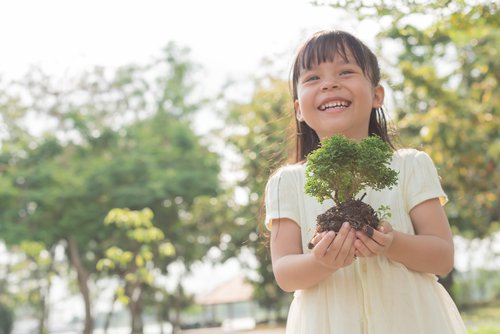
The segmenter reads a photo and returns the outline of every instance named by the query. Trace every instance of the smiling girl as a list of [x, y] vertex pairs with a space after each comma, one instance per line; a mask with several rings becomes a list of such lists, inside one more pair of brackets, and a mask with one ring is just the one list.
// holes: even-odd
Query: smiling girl
[[399, 172], [398, 186], [380, 191], [366, 190], [364, 201], [374, 207], [390, 205], [392, 218], [369, 236], [364, 232], [353, 230], [347, 222], [338, 233], [332, 231], [314, 236], [315, 247], [309, 251], [307, 244], [314, 234], [316, 217], [334, 205], [332, 201], [321, 203], [304, 193], [305, 173], [308, 154], [321, 145], [321, 140], [340, 133], [357, 141], [375, 134], [391, 145], [383, 109], [384, 90], [380, 83], [380, 72], [376, 56], [356, 37], [341, 31], [326, 31], [315, 34], [299, 50], [292, 69], [292, 86], [297, 128], [296, 147], [296, 163], [284, 166], [271, 176], [266, 187], [266, 226], [271, 232], [271, 254], [274, 274], [279, 287], [295, 294], [288, 317], [286, 333], [310, 333], [329, 334], [343, 333], [356, 334], [467, 333], [456, 307], [448, 294], [437, 281], [437, 275], [447, 275], [453, 267], [454, 246], [448, 221], [442, 205], [448, 200], [441, 187], [436, 169], [428, 155], [413, 149], [394, 150], [391, 168]]

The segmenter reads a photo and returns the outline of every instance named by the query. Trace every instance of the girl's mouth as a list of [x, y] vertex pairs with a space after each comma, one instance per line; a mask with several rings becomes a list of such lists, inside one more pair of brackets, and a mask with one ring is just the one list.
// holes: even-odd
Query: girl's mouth
[[351, 102], [347, 101], [333, 101], [326, 103], [319, 106], [318, 109], [321, 111], [325, 111], [331, 109], [335, 109], [339, 108], [344, 109], [350, 106], [351, 104]]

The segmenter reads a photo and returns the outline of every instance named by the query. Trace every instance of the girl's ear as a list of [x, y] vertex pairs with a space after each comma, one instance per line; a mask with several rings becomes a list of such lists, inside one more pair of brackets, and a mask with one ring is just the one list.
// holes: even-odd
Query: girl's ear
[[295, 100], [294, 105], [296, 119], [300, 122], [304, 121], [301, 110], [299, 101], [297, 100]]
[[384, 100], [385, 95], [385, 91], [382, 85], [377, 85], [374, 90], [374, 96], [372, 108], [378, 108], [382, 107]]

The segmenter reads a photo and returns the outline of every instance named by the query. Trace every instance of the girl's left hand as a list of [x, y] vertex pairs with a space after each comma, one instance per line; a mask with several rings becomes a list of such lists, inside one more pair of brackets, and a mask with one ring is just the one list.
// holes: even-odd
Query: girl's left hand
[[391, 224], [385, 221], [383, 221], [376, 231], [372, 228], [370, 226], [366, 232], [362, 231], [356, 231], [356, 237], [357, 239], [354, 244], [355, 248], [355, 255], [361, 257], [369, 257], [378, 255], [382, 255], [386, 254], [392, 243], [394, 238], [393, 230]]

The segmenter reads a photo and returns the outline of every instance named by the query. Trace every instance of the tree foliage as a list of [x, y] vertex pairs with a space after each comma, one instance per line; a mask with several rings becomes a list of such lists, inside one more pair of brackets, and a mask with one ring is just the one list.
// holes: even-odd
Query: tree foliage
[[16, 296], [17, 302], [25, 307], [32, 312], [33, 316], [38, 319], [38, 333], [46, 333], [48, 326], [50, 293], [53, 279], [59, 269], [54, 258], [54, 249], [47, 249], [43, 243], [34, 241], [24, 240], [18, 245], [12, 246], [13, 254], [16, 254], [14, 263], [11, 268], [12, 279], [19, 280], [18, 286], [19, 292]]
[[322, 141], [321, 147], [310, 153], [307, 158], [305, 192], [315, 197], [321, 202], [327, 199], [331, 199], [339, 206], [349, 200], [353, 200], [358, 193], [367, 187], [378, 190], [388, 187], [390, 188], [397, 183], [397, 172], [389, 167], [392, 156], [392, 151], [389, 145], [376, 136], [371, 136], [363, 139], [359, 143], [342, 135], [334, 135]]
[[256, 80], [253, 94], [248, 102], [229, 102], [224, 109], [228, 111], [224, 115], [227, 126], [223, 135], [229, 145], [229, 149], [233, 150], [240, 159], [233, 162], [233, 168], [243, 171], [243, 175], [238, 180], [236, 186], [245, 196], [242, 204], [237, 213], [237, 226], [230, 242], [238, 249], [243, 245], [253, 250], [259, 263], [256, 269], [258, 276], [253, 282], [254, 290], [254, 296], [261, 306], [269, 310], [269, 318], [283, 318], [282, 309], [289, 302], [289, 298], [275, 283], [268, 245], [267, 234], [263, 229], [262, 213], [263, 191], [268, 178], [274, 170], [291, 158], [291, 148], [287, 139], [293, 143], [294, 138], [293, 127], [293, 105], [290, 99], [287, 82], [271, 76], [267, 78]]
[[116, 230], [116, 234], [123, 233], [125, 240], [107, 248], [104, 257], [97, 262], [97, 269], [111, 275], [116, 274], [122, 282], [116, 292], [118, 300], [129, 307], [131, 318], [131, 333], [134, 334], [143, 332], [142, 312], [144, 307], [143, 295], [145, 289], [155, 285], [155, 275], [162, 271], [157, 265], [156, 257], [172, 257], [175, 253], [175, 248], [170, 242], [166, 241], [165, 235], [159, 228], [155, 227], [152, 221], [154, 215], [151, 209], [134, 210], [114, 208], [108, 213], [104, 220], [104, 224], [113, 226]]
[[[203, 144], [191, 127], [192, 116], [200, 104], [192, 96], [191, 72], [193, 68], [187, 57], [187, 51], [170, 44], [162, 56], [146, 66], [131, 65], [121, 68], [113, 73], [99, 68], [75, 78], [64, 85], [58, 85], [57, 80], [35, 70], [18, 82], [10, 84], [0, 97], [0, 109], [9, 112], [2, 115], [2, 129], [0, 159], [0, 236], [7, 244], [15, 244], [25, 240], [43, 242], [49, 249], [58, 244], [65, 244], [68, 257], [77, 273], [78, 283], [85, 301], [86, 319], [84, 333], [91, 333], [92, 319], [89, 281], [97, 277], [96, 262], [103, 257], [115, 235], [116, 230], [101, 223], [111, 208], [128, 208], [138, 210], [148, 207], [153, 211], [155, 224], [172, 244], [187, 264], [196, 260], [201, 251], [184, 237], [191, 233], [182, 223], [196, 197], [204, 195], [215, 196], [219, 193], [219, 157]], [[32, 134], [33, 119], [43, 125], [36, 134]], [[167, 257], [161, 264], [165, 274], [172, 257]]]

